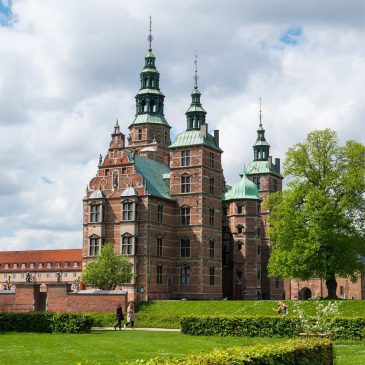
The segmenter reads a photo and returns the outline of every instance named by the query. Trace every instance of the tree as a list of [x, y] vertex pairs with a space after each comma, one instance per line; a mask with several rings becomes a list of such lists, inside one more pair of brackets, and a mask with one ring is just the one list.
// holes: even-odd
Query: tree
[[365, 248], [365, 146], [355, 141], [347, 141], [344, 146], [339, 145], [336, 132], [327, 129], [309, 133], [305, 141], [297, 144], [288, 150], [284, 165], [284, 175], [292, 177], [286, 190], [270, 195], [265, 204], [269, 211], [269, 234], [272, 245], [272, 252], [269, 262], [269, 275], [304, 280], [314, 277], [325, 279], [329, 298], [336, 298], [336, 275], [343, 277], [355, 277], [358, 272], [364, 269], [363, 258]]
[[82, 280], [86, 285], [103, 290], [113, 290], [117, 286], [121, 286], [126, 283], [130, 282], [133, 276], [132, 271], [132, 266], [126, 255], [116, 255], [113, 248], [112, 244], [106, 244], [101, 248], [101, 253], [97, 256], [96, 260], [89, 263], [82, 273]]

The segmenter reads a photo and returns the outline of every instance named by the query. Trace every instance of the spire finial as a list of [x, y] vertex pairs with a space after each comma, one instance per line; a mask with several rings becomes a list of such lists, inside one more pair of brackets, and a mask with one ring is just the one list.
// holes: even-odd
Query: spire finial
[[150, 13], [149, 20], [149, 34], [147, 39], [149, 43], [149, 50], [152, 50], [152, 42], [153, 38], [152, 33], [152, 18]]
[[198, 57], [196, 52], [194, 60], [195, 70], [194, 78], [195, 82], [195, 88], [198, 88], [198, 84], [197, 84], [199, 76], [198, 78]]
[[114, 127], [114, 134], [116, 134], [120, 133], [120, 129], [118, 119], [116, 119], [116, 123]]
[[259, 101], [259, 125], [262, 126], [262, 101], [260, 96]]

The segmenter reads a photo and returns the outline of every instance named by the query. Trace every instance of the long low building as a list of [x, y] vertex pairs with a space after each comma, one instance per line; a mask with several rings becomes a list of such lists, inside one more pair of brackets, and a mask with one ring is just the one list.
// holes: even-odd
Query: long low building
[[7, 281], [15, 284], [25, 282], [27, 278], [27, 272], [31, 280], [41, 283], [44, 282], [54, 282], [61, 281], [71, 283], [81, 277], [82, 267], [82, 249], [60, 249], [58, 250], [39, 250], [17, 251], [4, 251], [0, 252], [0, 282], [3, 286]]

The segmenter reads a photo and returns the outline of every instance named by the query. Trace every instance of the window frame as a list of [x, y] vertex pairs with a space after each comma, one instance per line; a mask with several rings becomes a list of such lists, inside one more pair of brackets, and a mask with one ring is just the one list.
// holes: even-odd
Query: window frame
[[163, 241], [162, 237], [157, 237], [156, 240], [156, 256], [161, 257], [163, 256]]
[[190, 225], [191, 219], [191, 210], [190, 206], [185, 205], [180, 208], [181, 224], [185, 226]]
[[[93, 235], [89, 237], [89, 256], [96, 256], [100, 253], [101, 247], [101, 239], [100, 237], [96, 235]], [[70, 262], [66, 261], [68, 262], [65, 262], [65, 266], [63, 267], [70, 267]]]
[[180, 257], [183, 258], [190, 258], [191, 256], [191, 240], [188, 238], [181, 238], [180, 241]]
[[212, 196], [214, 196], [215, 180], [214, 178], [210, 177], [209, 180], [209, 194]]
[[180, 284], [183, 285], [187, 285], [191, 284], [191, 267], [187, 265], [182, 265], [180, 269]]
[[208, 159], [209, 163], [208, 164], [210, 168], [214, 169], [215, 167], [215, 154], [213, 152], [209, 152], [209, 156]]
[[164, 205], [162, 204], [158, 204], [157, 207], [157, 223], [162, 223], [163, 221], [163, 211]]
[[129, 256], [134, 255], [134, 236], [128, 233], [125, 233], [121, 238], [121, 253], [124, 255]]
[[191, 161], [190, 150], [182, 150], [181, 153], [180, 162], [181, 166], [189, 166], [191, 165]]
[[101, 212], [102, 214], [101, 204], [99, 203], [92, 203], [94, 204], [90, 204], [90, 213], [89, 220], [90, 218], [90, 223], [100, 223], [101, 221]]
[[156, 281], [158, 285], [162, 285], [163, 283], [163, 265], [159, 264], [157, 264], [156, 267]]
[[187, 174], [183, 174], [182, 176], [181, 174], [180, 183], [181, 193], [184, 194], [190, 193], [191, 191], [191, 175]]
[[214, 239], [210, 239], [209, 242], [209, 256], [210, 258], [214, 258], [215, 256], [215, 241]]
[[215, 268], [216, 267], [213, 266], [209, 267], [209, 285], [215, 285]]
[[210, 226], [214, 226], [215, 222], [215, 208], [211, 207], [209, 209], [209, 224]]
[[135, 204], [133, 201], [129, 200], [124, 200], [122, 203], [122, 221], [134, 221], [134, 218]]

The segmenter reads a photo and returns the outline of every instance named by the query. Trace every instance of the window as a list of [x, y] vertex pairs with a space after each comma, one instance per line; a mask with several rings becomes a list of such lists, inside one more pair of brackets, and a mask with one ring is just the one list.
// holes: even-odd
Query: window
[[123, 220], [126, 221], [131, 221], [133, 218], [133, 202], [124, 202], [122, 206], [123, 208]]
[[90, 206], [90, 222], [100, 222], [100, 218], [101, 206], [100, 204], [94, 204]]
[[16, 277], [16, 273], [13, 273], [12, 275], [14, 280]]
[[162, 238], [158, 237], [157, 240], [157, 250], [156, 255], [158, 256], [162, 256], [163, 254], [163, 245]]
[[158, 223], [162, 223], [163, 217], [163, 205], [158, 205], [157, 208], [157, 221]]
[[257, 216], [259, 216], [261, 213], [261, 209], [260, 202], [258, 202], [256, 208], [257, 212]]
[[73, 277], [76, 277], [77, 275], [78, 274], [74, 272], [73, 275]]
[[260, 177], [255, 177], [254, 176], [253, 181], [257, 186], [258, 190], [260, 190]]
[[209, 283], [210, 285], [214, 285], [214, 274], [215, 270], [214, 267], [210, 267], [209, 270]]
[[47, 279], [48, 278], [50, 277], [50, 273], [47, 272], [46, 275]]
[[215, 182], [214, 178], [210, 178], [209, 187], [209, 193], [210, 195], [214, 195], [214, 188]]
[[214, 168], [215, 162], [215, 156], [213, 152], [210, 152], [209, 157], [209, 166], [210, 168]]
[[22, 269], [25, 269], [26, 268], [26, 264], [24, 263], [22, 263], [21, 266]]
[[126, 235], [122, 237], [122, 254], [127, 255], [132, 255], [133, 253], [133, 236], [129, 235]]
[[243, 210], [243, 206], [241, 205], [237, 205], [237, 214], [242, 214]]
[[67, 277], [68, 275], [67, 271], [66, 273], [65, 271], [63, 274], [64, 277]]
[[164, 134], [164, 139], [166, 144], [167, 144], [169, 140], [168, 137], [168, 133], [165, 129]]
[[76, 268], [79, 266], [78, 263], [79, 262], [74, 262], [73, 267]]
[[210, 258], [214, 258], [215, 254], [215, 242], [214, 240], [210, 240], [209, 243], [209, 256]]
[[16, 263], [14, 263], [13, 266], [14, 269], [17, 269], [18, 268], [18, 264]]
[[41, 277], [41, 273], [37, 273], [37, 277], [40, 278]]
[[223, 215], [226, 216], [227, 216], [228, 212], [228, 208], [225, 204], [223, 207]]
[[42, 263], [38, 263], [38, 268], [42, 268], [43, 266], [43, 264]]
[[259, 238], [261, 234], [261, 229], [259, 228], [257, 228], [257, 237]]
[[185, 206], [181, 208], [181, 224], [184, 225], [190, 225], [190, 207], [186, 206]]
[[138, 140], [142, 140], [142, 129], [138, 129]]
[[257, 249], [257, 254], [260, 255], [261, 253], [261, 246], [262, 245], [258, 244]]
[[[89, 241], [89, 255], [91, 256], [95, 256], [99, 254], [100, 250], [100, 238], [95, 236], [93, 237], [91, 237]], [[65, 267], [69, 267], [71, 263], [67, 262], [65, 263]]]
[[243, 232], [243, 226], [242, 225], [238, 225], [237, 228], [237, 232], [238, 234], [242, 234]]
[[237, 251], [241, 251], [242, 249], [242, 244], [243, 243], [239, 242], [237, 244]]
[[210, 226], [214, 226], [214, 208], [209, 208], [209, 222]]
[[5, 269], [9, 269], [10, 265], [11, 264], [7, 263], [5, 265]]
[[56, 262], [55, 266], [56, 264], [56, 268], [60, 268], [61, 267], [61, 263], [60, 262]]
[[185, 150], [181, 151], [181, 166], [189, 166], [190, 164], [190, 150]]
[[157, 284], [162, 284], [162, 273], [163, 269], [162, 265], [157, 265]]
[[70, 262], [66, 261], [65, 264], [65, 268], [71, 267], [70, 266]]
[[186, 285], [191, 283], [191, 269], [189, 266], [185, 265], [186, 266], [181, 267], [180, 272], [180, 280], [181, 284]]
[[261, 279], [261, 270], [259, 267], [257, 270], [257, 279]]
[[188, 175], [182, 175], [181, 178], [181, 193], [189, 193], [190, 191], [190, 187], [191, 177]]
[[21, 278], [25, 278], [25, 273], [21, 273]]
[[183, 239], [181, 239], [181, 257], [190, 257], [190, 240], [185, 238]]
[[47, 268], [51, 268], [52, 265], [49, 261], [47, 264]]
[[30, 263], [30, 268], [34, 268], [35, 264], [34, 266], [34, 263]]
[[116, 190], [119, 188], [119, 176], [118, 171], [113, 171], [112, 179], [113, 181], [113, 189]]
[[278, 183], [277, 179], [275, 179], [273, 180], [274, 192], [278, 191]]

